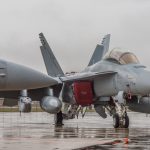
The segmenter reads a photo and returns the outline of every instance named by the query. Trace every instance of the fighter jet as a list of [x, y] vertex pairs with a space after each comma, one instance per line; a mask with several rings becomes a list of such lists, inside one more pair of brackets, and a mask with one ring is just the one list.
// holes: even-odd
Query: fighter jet
[[[52, 89], [57, 91], [57, 95], [53, 95], [58, 98], [58, 96], [63, 100], [61, 101], [67, 103], [72, 106], [72, 113], [77, 114], [79, 108], [88, 106], [93, 105], [96, 111], [101, 117], [106, 118], [109, 114], [113, 119], [113, 124], [114, 128], [120, 128], [118, 127], [129, 128], [129, 118], [127, 114], [127, 107], [132, 110], [139, 112], [150, 113], [150, 99], [149, 95], [150, 91], [150, 84], [149, 80], [150, 76], [150, 71], [148, 71], [146, 67], [140, 63], [137, 57], [132, 52], [126, 51], [116, 48], [107, 53], [109, 46], [110, 35], [106, 35], [103, 40], [102, 44], [97, 46], [90, 61], [88, 65], [84, 70], [79, 73], [70, 74], [65, 75], [62, 70], [47, 41], [41, 32], [39, 35], [42, 45], [40, 48], [42, 53], [43, 58], [47, 69], [48, 75], [52, 78], [59, 80], [60, 82], [59, 86], [55, 85], [55, 90], [53, 87]], [[57, 122], [62, 122], [62, 112], [60, 111], [57, 115]], [[69, 109], [68, 113], [71, 111]]]

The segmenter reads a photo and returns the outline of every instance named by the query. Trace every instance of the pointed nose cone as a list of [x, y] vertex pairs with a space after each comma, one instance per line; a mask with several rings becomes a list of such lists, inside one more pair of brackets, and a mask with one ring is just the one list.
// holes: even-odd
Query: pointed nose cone
[[1, 89], [8, 90], [15, 90], [28, 89], [32, 89], [46, 87], [57, 84], [58, 82], [49, 76], [37, 71], [27, 67], [10, 62], [6, 62], [6, 76], [2, 78], [6, 81], [6, 82], [2, 88], [1, 86]]

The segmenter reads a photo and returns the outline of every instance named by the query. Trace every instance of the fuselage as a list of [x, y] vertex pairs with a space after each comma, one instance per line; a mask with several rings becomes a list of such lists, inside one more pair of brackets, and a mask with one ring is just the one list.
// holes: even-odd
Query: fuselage
[[106, 60], [103, 60], [85, 69], [84, 72], [100, 72], [113, 71], [117, 73], [113, 75], [108, 75], [94, 79], [94, 91], [97, 97], [98, 96], [111, 96], [116, 95], [119, 91], [130, 92], [134, 95], [146, 95], [150, 93], [150, 84], [149, 79], [150, 75], [150, 71], [146, 70], [146, 67], [140, 64], [128, 64], [122, 65], [115, 62]]

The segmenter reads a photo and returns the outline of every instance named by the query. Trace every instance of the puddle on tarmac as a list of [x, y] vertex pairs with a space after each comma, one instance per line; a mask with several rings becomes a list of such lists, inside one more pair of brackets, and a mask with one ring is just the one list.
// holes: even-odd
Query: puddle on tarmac
[[[123, 150], [134, 149], [132, 150], [150, 149], [150, 117], [148, 117], [144, 114], [133, 113], [129, 113], [129, 115], [131, 122], [129, 129], [116, 129], [112, 128], [112, 118], [108, 117], [108, 119], [104, 120], [94, 113], [88, 113], [84, 119], [78, 118], [80, 119], [69, 120], [64, 122], [64, 126], [60, 127], [55, 127], [52, 122], [53, 122], [53, 115], [50, 116], [45, 113], [35, 113], [24, 115], [20, 118], [18, 114], [14, 113], [11, 114], [9, 113], [4, 114], [0, 113], [0, 120], [1, 118], [0, 127], [0, 150], [17, 149], [23, 150], [34, 149], [38, 150], [45, 149], [69, 150], [73, 149], [80, 150], [96, 150], [100, 149], [105, 150], [111, 149], [118, 150], [122, 149]], [[123, 140], [127, 138], [130, 141], [127, 143]]]

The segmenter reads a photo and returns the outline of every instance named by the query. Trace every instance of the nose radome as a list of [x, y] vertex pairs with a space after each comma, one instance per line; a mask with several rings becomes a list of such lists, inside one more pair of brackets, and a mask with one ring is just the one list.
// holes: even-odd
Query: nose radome
[[58, 82], [51, 77], [47, 75], [33, 69], [26, 67], [25, 66], [16, 64], [11, 62], [7, 62], [6, 73], [6, 84], [5, 89], [8, 90], [13, 90], [28, 89], [32, 89], [46, 87], [57, 84]]

